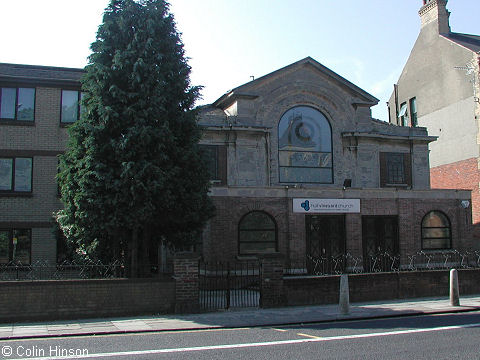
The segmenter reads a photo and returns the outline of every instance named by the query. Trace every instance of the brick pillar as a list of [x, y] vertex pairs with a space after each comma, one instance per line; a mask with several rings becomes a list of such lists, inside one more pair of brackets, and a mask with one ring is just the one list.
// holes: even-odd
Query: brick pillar
[[284, 259], [284, 255], [277, 253], [273, 254], [268, 254], [262, 255], [261, 260], [262, 267], [261, 276], [261, 291], [260, 306], [264, 308], [280, 306], [284, 306], [286, 304], [286, 300], [284, 292], [283, 281]]
[[175, 254], [174, 263], [174, 277], [176, 281], [175, 300], [175, 313], [190, 313], [199, 311], [199, 281], [198, 270], [199, 258], [198, 254], [185, 252]]

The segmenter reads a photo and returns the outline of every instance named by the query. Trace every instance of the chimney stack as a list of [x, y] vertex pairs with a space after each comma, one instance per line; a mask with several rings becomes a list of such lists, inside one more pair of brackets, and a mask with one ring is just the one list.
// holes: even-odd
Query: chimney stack
[[439, 34], [446, 34], [450, 33], [450, 29], [449, 20], [450, 12], [446, 9], [447, 1], [449, 0], [423, 0], [423, 5], [419, 11], [419, 13], [421, 20], [421, 26], [422, 30], [426, 25], [435, 24]]

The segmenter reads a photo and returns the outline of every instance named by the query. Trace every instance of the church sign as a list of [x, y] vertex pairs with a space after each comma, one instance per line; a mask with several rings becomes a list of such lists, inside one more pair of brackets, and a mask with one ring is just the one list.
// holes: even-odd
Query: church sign
[[293, 212], [298, 213], [360, 213], [360, 199], [317, 199], [297, 198], [293, 200]]

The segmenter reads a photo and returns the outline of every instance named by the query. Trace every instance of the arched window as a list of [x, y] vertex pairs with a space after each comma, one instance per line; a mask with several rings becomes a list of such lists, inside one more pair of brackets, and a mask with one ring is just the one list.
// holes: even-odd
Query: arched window
[[421, 226], [422, 240], [422, 249], [451, 249], [451, 228], [450, 221], [446, 215], [442, 212], [438, 211], [432, 211], [427, 213], [422, 220]]
[[327, 119], [322, 113], [315, 109], [307, 106], [297, 106], [287, 111], [280, 120], [278, 128], [279, 172], [280, 182], [289, 183], [333, 183], [332, 150], [332, 133], [330, 125]]
[[244, 216], [239, 223], [239, 255], [246, 255], [277, 252], [277, 233], [276, 224], [272, 217], [266, 213], [261, 211], [252, 211]]

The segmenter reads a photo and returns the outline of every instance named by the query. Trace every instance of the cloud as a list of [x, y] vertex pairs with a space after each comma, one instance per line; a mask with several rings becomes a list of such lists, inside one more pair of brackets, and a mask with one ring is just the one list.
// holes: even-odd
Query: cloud
[[402, 69], [400, 66], [389, 73], [381, 79], [373, 83], [373, 85], [369, 86], [369, 91], [374, 95], [378, 97], [386, 96], [390, 97], [390, 95], [393, 90], [393, 86], [397, 81], [401, 73]]

